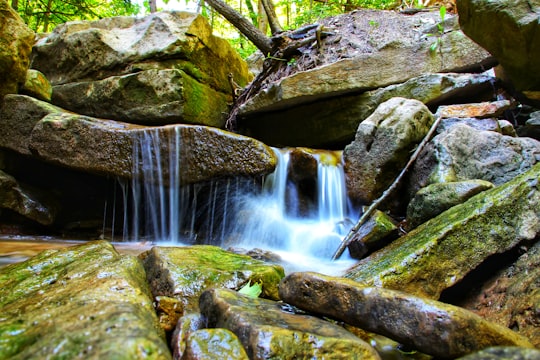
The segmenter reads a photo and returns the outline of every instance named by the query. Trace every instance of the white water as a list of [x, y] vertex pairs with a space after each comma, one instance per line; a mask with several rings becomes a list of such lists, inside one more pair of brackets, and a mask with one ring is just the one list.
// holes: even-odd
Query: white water
[[[352, 225], [349, 219], [357, 217], [348, 206], [343, 169], [339, 162], [325, 161], [329, 156], [321, 153], [318, 165], [316, 209], [301, 217], [288, 215], [287, 202], [294, 207], [296, 191], [288, 176], [289, 154], [288, 150], [275, 150], [279, 160], [275, 172], [267, 176], [261, 184], [247, 179], [227, 179], [206, 184], [180, 186], [181, 159], [180, 154], [180, 138], [178, 131], [169, 137], [167, 146], [158, 146], [159, 137], [157, 131], [144, 133], [134, 151], [134, 159], [141, 159], [141, 163], [136, 165], [130, 191], [124, 185], [125, 203], [137, 204], [124, 208], [129, 214], [125, 214], [124, 240], [145, 240], [167, 245], [210, 244], [226, 247], [250, 249], [257, 248], [274, 252], [281, 256], [287, 270], [311, 270], [331, 274], [335, 274], [354, 263], [344, 255], [338, 262], [331, 262], [331, 257]], [[160, 152], [161, 148], [170, 149], [165, 155]], [[157, 175], [169, 173], [166, 179]], [[164, 164], [168, 164], [168, 171], [164, 172]]]

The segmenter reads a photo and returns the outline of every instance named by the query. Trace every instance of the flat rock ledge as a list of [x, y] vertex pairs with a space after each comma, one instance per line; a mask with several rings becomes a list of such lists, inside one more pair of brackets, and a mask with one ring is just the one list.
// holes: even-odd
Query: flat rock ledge
[[348, 279], [332, 277], [314, 273], [291, 273], [280, 283], [280, 297], [286, 302], [304, 310], [330, 317], [375, 333], [383, 335], [418, 350], [423, 353], [443, 358], [455, 358], [493, 346], [503, 345], [535, 348], [527, 339], [507, 328], [487, 321], [465, 309], [433, 300], [420, 298], [403, 292], [387, 289], [367, 286]]
[[112, 359], [171, 359], [163, 333], [159, 327], [141, 262], [135, 256], [119, 254], [109, 242], [97, 241], [58, 250], [47, 250], [26, 261], [7, 266], [0, 270], [0, 359], [57, 358]]
[[284, 304], [269, 300], [249, 297], [227, 289], [211, 289], [204, 292], [200, 298], [200, 306], [201, 312], [208, 320], [208, 327], [225, 328], [235, 333], [242, 343], [250, 359], [343, 359], [350, 358], [353, 354], [357, 359], [380, 360], [379, 355], [370, 345], [341, 327], [313, 316], [295, 314], [287, 311]]

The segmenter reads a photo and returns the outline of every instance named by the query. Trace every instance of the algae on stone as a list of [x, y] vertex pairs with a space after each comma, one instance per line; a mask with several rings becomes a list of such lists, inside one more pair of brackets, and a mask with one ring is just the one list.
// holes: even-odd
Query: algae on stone
[[491, 255], [509, 250], [521, 242], [535, 238], [540, 230], [540, 193], [539, 189], [540, 163], [527, 172], [504, 184], [476, 195], [464, 203], [453, 207], [421, 225], [396, 241], [361, 261], [346, 273], [346, 277], [365, 284], [400, 290], [426, 297], [437, 299], [443, 290], [457, 283], [469, 272]]
[[0, 270], [0, 359], [53, 358], [118, 359], [170, 359], [170, 353], [158, 324], [142, 265], [136, 257], [118, 254], [110, 243], [102, 240], [59, 250], [47, 250], [23, 262], [7, 266]]
[[270, 265], [245, 255], [235, 254], [215, 246], [199, 245], [186, 247], [154, 247], [150, 250], [140, 255], [147, 273], [148, 280], [154, 296], [169, 296], [179, 299], [184, 306], [184, 311], [196, 310], [198, 306], [199, 295], [206, 289], [214, 287], [227, 288], [237, 290], [250, 281], [254, 283], [261, 283], [263, 291], [262, 296], [273, 299], [278, 300], [278, 284], [284, 276], [284, 269], [279, 265]]

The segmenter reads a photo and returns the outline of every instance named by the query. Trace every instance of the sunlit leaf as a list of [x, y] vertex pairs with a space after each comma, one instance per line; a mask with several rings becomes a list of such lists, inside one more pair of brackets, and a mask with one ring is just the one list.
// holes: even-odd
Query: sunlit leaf
[[238, 292], [247, 296], [254, 298], [258, 298], [259, 296], [262, 292], [262, 285], [259, 283], [254, 283], [252, 286], [250, 280], [248, 283], [241, 288]]

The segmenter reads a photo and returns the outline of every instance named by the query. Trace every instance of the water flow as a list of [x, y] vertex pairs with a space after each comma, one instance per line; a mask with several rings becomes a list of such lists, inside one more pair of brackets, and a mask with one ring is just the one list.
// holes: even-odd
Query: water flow
[[181, 138], [177, 128], [167, 138], [165, 146], [158, 130], [143, 132], [134, 149], [133, 158], [140, 161], [134, 161], [133, 178], [129, 192], [123, 185], [125, 203], [132, 203], [125, 210], [131, 209], [131, 215], [125, 215], [124, 240], [147, 240], [162, 244], [211, 244], [220, 246], [250, 249], [259, 248], [276, 252], [285, 260], [297, 265], [299, 270], [308, 269], [330, 273], [352, 262], [343, 257], [340, 264], [330, 263], [331, 256], [350, 227], [350, 221], [346, 221], [351, 214], [347, 201], [344, 176], [341, 162], [323, 152], [315, 156], [318, 160], [317, 198], [313, 200], [317, 209], [301, 217], [290, 215], [287, 207], [298, 200], [290, 198], [299, 193], [289, 178], [288, 172], [290, 159], [289, 151], [275, 149], [278, 160], [275, 172], [267, 176], [261, 185], [252, 179], [231, 178], [204, 184], [180, 186], [181, 162]]

